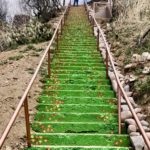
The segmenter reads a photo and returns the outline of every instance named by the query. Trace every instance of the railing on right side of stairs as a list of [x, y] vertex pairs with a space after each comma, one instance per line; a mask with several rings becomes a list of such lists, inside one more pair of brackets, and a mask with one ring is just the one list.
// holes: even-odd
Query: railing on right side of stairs
[[117, 89], [118, 105], [118, 133], [121, 134], [121, 98], [123, 97], [125, 100], [131, 112], [133, 117], [135, 120], [143, 138], [149, 150], [150, 150], [150, 141], [147, 136], [145, 130], [144, 130], [140, 121], [130, 101], [127, 95], [122, 86], [117, 72], [112, 57], [110, 50], [110, 48], [107, 42], [104, 34], [100, 26], [97, 22], [94, 16], [94, 14], [90, 14], [90, 10], [89, 8], [86, 0], [84, 0], [84, 2], [85, 8], [88, 16], [89, 22], [90, 20], [93, 27], [93, 34], [96, 26], [97, 28], [97, 47], [100, 52], [99, 41], [101, 36], [105, 45], [106, 49], [106, 61], [105, 59], [106, 65], [106, 73], [107, 79], [108, 77], [109, 66], [110, 64], [114, 72], [117, 84]]

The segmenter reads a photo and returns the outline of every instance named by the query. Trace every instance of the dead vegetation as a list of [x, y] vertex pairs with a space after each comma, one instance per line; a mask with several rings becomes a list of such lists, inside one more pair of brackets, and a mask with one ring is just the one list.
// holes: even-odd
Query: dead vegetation
[[136, 62], [131, 69], [125, 70], [125, 66], [129, 64], [133, 65], [133, 57], [136, 56], [141, 57], [143, 53], [150, 53], [150, 19], [150, 5], [149, 0], [125, 0], [127, 1], [121, 0], [114, 0], [113, 16], [114, 16], [110, 24], [107, 24], [107, 27], [106, 32], [108, 33], [108, 37], [111, 44], [111, 48], [113, 52], [117, 62], [121, 67], [122, 68], [122, 72], [126, 75], [131, 75], [136, 76], [137, 79], [134, 82], [130, 83], [130, 85], [132, 89], [134, 98], [136, 99], [138, 103], [142, 105], [144, 109], [145, 109], [148, 116], [150, 115], [150, 110], [148, 109], [150, 105], [150, 96], [149, 92], [150, 88], [149, 84], [149, 73], [145, 74], [143, 74], [144, 72], [144, 68], [150, 69], [150, 65], [149, 61], [147, 62]]

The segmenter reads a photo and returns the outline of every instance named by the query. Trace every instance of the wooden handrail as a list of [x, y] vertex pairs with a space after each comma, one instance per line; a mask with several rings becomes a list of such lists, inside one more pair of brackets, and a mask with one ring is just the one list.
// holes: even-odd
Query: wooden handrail
[[[62, 29], [62, 22], [64, 18], [65, 20], [65, 15], [67, 14], [71, 4], [71, 1], [70, 1], [63, 14], [57, 26], [57, 28], [56, 28], [52, 38], [49, 43], [49, 44], [46, 49], [37, 67], [35, 72], [26, 89], [22, 97], [17, 106], [17, 108], [16, 108], [14, 113], [5, 129], [0, 139], [0, 149], [1, 149], [11, 129], [21, 109], [23, 105], [24, 103], [25, 105], [24, 104], [25, 109], [25, 112], [29, 111], [28, 110], [27, 105], [28, 107], [27, 102], [27, 100], [28, 94], [30, 90], [31, 89], [34, 82], [43, 63], [47, 54], [49, 53], [50, 48], [56, 37], [60, 27], [60, 25]], [[28, 118], [29, 117], [25, 115], [26, 121], [26, 127], [28, 132], [29, 132], [30, 128], [27, 126], [29, 126], [29, 122], [27, 122]], [[30, 147], [30, 141], [29, 143], [27, 142], [28, 143], [28, 147]], [[29, 113], [24, 113], [27, 114]], [[28, 133], [26, 134], [28, 135]]]
[[[121, 84], [120, 80], [118, 76], [118, 74], [115, 67], [114, 62], [112, 58], [112, 56], [110, 52], [110, 48], [107, 42], [103, 32], [96, 20], [93, 14], [89, 15], [93, 18], [95, 24], [98, 29], [106, 47], [106, 53], [108, 54], [109, 60], [112, 66], [115, 76], [118, 86], [118, 87], [120, 91], [119, 93], [122, 94], [125, 99], [126, 102], [133, 116], [133, 117], [135, 120], [139, 129], [144, 140], [149, 150], [150, 150], [150, 142], [146, 134], [145, 130], [144, 130], [140, 121], [130, 101], [124, 90], [124, 89]], [[87, 11], [91, 11], [88, 8], [87, 2], [85, 0], [85, 6]], [[119, 109], [121, 109], [120, 107]], [[118, 115], [120, 115], [119, 113]], [[120, 124], [119, 126], [121, 126]]]

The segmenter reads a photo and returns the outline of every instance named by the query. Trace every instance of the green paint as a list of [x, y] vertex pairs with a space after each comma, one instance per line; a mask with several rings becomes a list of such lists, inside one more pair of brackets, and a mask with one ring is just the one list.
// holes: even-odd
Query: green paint
[[[106, 68], [102, 57], [97, 50], [96, 39], [92, 33], [91, 27], [88, 21], [83, 7], [75, 7], [71, 9], [70, 14], [63, 30], [63, 34], [59, 39], [59, 48], [54, 53], [54, 57], [51, 63], [51, 79], [46, 78], [42, 93], [37, 100], [38, 104], [36, 108], [37, 112], [34, 117], [34, 121], [31, 126], [34, 132], [31, 137], [32, 141], [32, 147], [28, 150], [81, 150], [85, 149], [96, 150], [129, 150], [130, 146], [130, 141], [128, 135], [126, 135], [126, 129], [122, 127], [123, 135], [118, 135], [118, 115], [116, 95], [112, 89], [111, 83], [106, 77]], [[85, 146], [97, 146], [95, 147], [83, 147]]]

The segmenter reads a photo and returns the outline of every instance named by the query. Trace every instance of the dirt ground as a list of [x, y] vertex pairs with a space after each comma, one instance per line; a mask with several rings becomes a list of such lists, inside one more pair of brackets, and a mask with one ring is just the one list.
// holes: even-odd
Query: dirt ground
[[[0, 67], [0, 120], [0, 134], [1, 136], [16, 107], [28, 84], [31, 79], [40, 59], [45, 49], [48, 44], [48, 42], [44, 42], [46, 43], [42, 43], [35, 45], [34, 44], [34, 49], [30, 49], [30, 51], [27, 47], [29, 46], [24, 46], [20, 47], [16, 50], [5, 52], [0, 53], [0, 61], [2, 62], [6, 62], [8, 63], [1, 64]], [[24, 113], [24, 109], [22, 109], [19, 116], [16, 121], [9, 135], [3, 148], [3, 150], [18, 150], [22, 149], [25, 143], [25, 130]], [[34, 111], [34, 107], [36, 106], [36, 98], [39, 93], [40, 93], [41, 89], [41, 84], [43, 83], [39, 82], [40, 77], [41, 78], [39, 74], [36, 80], [30, 93], [29, 94], [30, 99], [29, 100], [29, 106], [31, 117]]]

